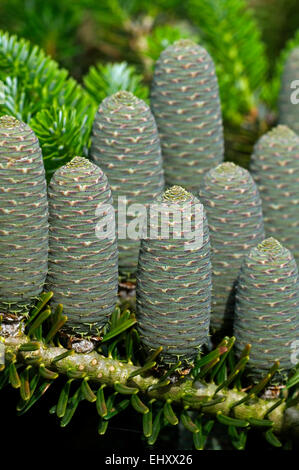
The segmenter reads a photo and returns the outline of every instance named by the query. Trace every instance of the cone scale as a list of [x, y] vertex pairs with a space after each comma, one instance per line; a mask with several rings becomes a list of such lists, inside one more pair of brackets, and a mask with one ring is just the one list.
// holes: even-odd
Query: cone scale
[[213, 279], [213, 292], [211, 325], [214, 332], [218, 331], [231, 332], [235, 297], [235, 285], [244, 255], [254, 246], [264, 239], [264, 232], [261, 202], [258, 190], [251, 176], [248, 171], [230, 162], [226, 162], [206, 173], [200, 194], [200, 198], [207, 212], [211, 240]]
[[[199, 200], [182, 188], [175, 186], [156, 199], [157, 211], [175, 207], [180, 213], [182, 224], [189, 216], [187, 211], [188, 206], [192, 215], [190, 230], [194, 233], [202, 233], [202, 239], [198, 246], [192, 245], [192, 239], [188, 240], [188, 230], [183, 234], [181, 227], [177, 228], [172, 225], [171, 215], [168, 222], [164, 222], [169, 230], [169, 237], [162, 235], [163, 218], [148, 216], [147, 225], [147, 236], [142, 239], [138, 265], [136, 294], [138, 327], [144, 347], [150, 351], [162, 345], [163, 349], [161, 357], [164, 363], [175, 363], [179, 359], [187, 363], [192, 362], [201, 347], [207, 341], [210, 317], [211, 295], [211, 271], [209, 233], [205, 213], [201, 212], [200, 220], [196, 219], [195, 212], [201, 206]], [[153, 233], [161, 235], [154, 239]]]
[[112, 205], [111, 191], [106, 177], [101, 169], [85, 158], [76, 157], [54, 173], [49, 186], [50, 235], [49, 240], [49, 271], [47, 279], [47, 289], [54, 291], [53, 309], [59, 304], [63, 304], [63, 310], [68, 318], [66, 325], [68, 331], [78, 336], [98, 335], [115, 307], [117, 299], [118, 278], [117, 247], [115, 232], [110, 237], [99, 238], [97, 230], [104, 222], [103, 217], [110, 217], [108, 225], [113, 224], [113, 214], [107, 211]]
[[157, 123], [160, 136], [164, 164], [166, 185], [178, 184], [193, 192], [197, 191], [205, 173], [223, 161], [224, 146], [223, 137], [223, 131], [218, 84], [213, 61], [205, 49], [191, 41], [184, 39], [176, 42], [164, 50], [156, 63], [151, 93], [151, 107]]
[[28, 125], [10, 116], [2, 116], [0, 120], [0, 313], [10, 313], [26, 315], [37, 298], [41, 294], [47, 273], [48, 253], [48, 206], [45, 173], [41, 151], [37, 137]]
[[247, 254], [243, 262], [238, 281], [236, 297], [236, 308], [234, 326], [234, 334], [236, 338], [236, 349], [239, 356], [246, 344], [250, 343], [252, 347], [250, 354], [249, 369], [248, 374], [256, 381], [266, 375], [274, 361], [279, 360], [280, 364], [280, 378], [286, 375], [289, 370], [296, 365], [292, 360], [292, 343], [299, 340], [299, 282], [297, 265], [291, 253], [276, 240], [269, 237]]
[[[160, 143], [155, 121], [146, 103], [129, 92], [121, 91], [103, 100], [96, 115], [93, 127], [90, 155], [92, 160], [104, 170], [110, 183], [114, 201], [114, 205], [117, 215], [119, 214], [118, 207], [119, 198], [126, 198], [127, 210], [133, 204], [147, 205], [164, 190], [164, 179]], [[138, 260], [140, 241], [124, 234], [118, 238], [119, 256], [119, 267], [121, 271], [129, 273], [136, 272]], [[120, 229], [127, 227], [134, 218], [135, 214], [130, 215], [126, 209], [126, 220], [119, 222]]]

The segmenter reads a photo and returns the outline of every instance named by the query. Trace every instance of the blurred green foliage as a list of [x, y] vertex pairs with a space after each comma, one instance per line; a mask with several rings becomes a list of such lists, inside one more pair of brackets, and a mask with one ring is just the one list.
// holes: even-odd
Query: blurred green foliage
[[193, 31], [187, 23], [178, 23], [175, 25], [167, 25], [169, 24], [155, 26], [147, 38], [147, 46], [145, 50], [145, 54], [150, 57], [152, 66], [154, 66], [154, 62], [158, 59], [162, 51], [177, 40], [182, 39], [188, 38], [193, 40], [198, 43], [199, 39], [199, 35], [195, 30]]
[[71, 67], [74, 63], [74, 57], [82, 50], [80, 43], [77, 39], [77, 32], [82, 22], [82, 7], [81, 2], [62, 0], [53, 0], [49, 1], [37, 0], [2, 0], [0, 7], [0, 28], [4, 29], [12, 33], [16, 33], [20, 36], [28, 39], [43, 48], [47, 54], [59, 60], [63, 65], [67, 65]]
[[135, 66], [130, 66], [125, 62], [120, 63], [102, 65], [100, 62], [95, 66], [91, 66], [87, 75], [83, 79], [86, 90], [94, 101], [97, 106], [105, 97], [113, 94], [121, 90], [129, 91], [142, 99], [147, 100], [149, 92], [148, 87], [143, 82], [143, 76], [137, 73]]
[[[220, 89], [225, 128], [227, 157], [245, 165], [248, 154], [257, 135], [274, 122], [282, 67], [287, 54], [294, 44], [299, 44], [299, 13], [294, 0], [184, 0], [100, 0], [50, 0], [0, 0], [0, 27], [11, 35], [0, 34], [0, 79], [4, 84], [5, 103], [0, 107], [0, 113], [9, 113], [32, 124], [40, 138], [49, 175], [57, 166], [77, 153], [85, 154], [89, 143], [88, 135], [96, 107], [104, 97], [120, 89], [131, 90], [142, 99], [147, 99], [155, 61], [163, 49], [179, 38], [191, 38], [206, 47], [215, 61]], [[18, 34], [19, 40], [11, 36], [12, 32]]]
[[46, 169], [49, 177], [55, 169], [76, 154], [85, 154], [95, 110], [94, 104], [84, 89], [62, 68], [39, 48], [27, 41], [4, 33], [0, 33], [0, 78], [3, 84], [2, 91], [5, 98], [0, 106], [0, 114], [10, 114], [30, 124], [37, 133], [42, 146]]
[[216, 71], [219, 78], [220, 92], [224, 115], [231, 122], [242, 122], [243, 116], [253, 111], [257, 105], [258, 94], [266, 78], [267, 63], [263, 44], [261, 40], [260, 33], [252, 14], [247, 8], [245, 0], [224, 0], [220, 2], [216, 0], [201, 0], [199, 9], [197, 0], [189, 0], [189, 15], [199, 27], [200, 35], [206, 47], [211, 54], [216, 64]]
[[[106, 79], [100, 69], [102, 63], [127, 62], [137, 67], [138, 73], [142, 73], [146, 82], [151, 82], [153, 63], [158, 57], [162, 49], [180, 37], [190, 37], [203, 44], [213, 56], [217, 69], [225, 121], [234, 125], [242, 122], [245, 116], [256, 113], [261, 93], [267, 104], [273, 108], [275, 104], [270, 87], [274, 86], [273, 96], [277, 94], [279, 53], [285, 42], [293, 36], [299, 24], [299, 13], [294, 0], [187, 0], [183, 2], [178, 0], [95, 0], [52, 0], [48, 2], [41, 0], [2, 0], [0, 7], [0, 28], [30, 40], [34, 44], [38, 45], [49, 55], [69, 70], [72, 76], [81, 79], [88, 71], [90, 66], [97, 63], [98, 77], [101, 81]], [[89, 82], [96, 72], [94, 68], [88, 77]]]
[[293, 38], [295, 33], [299, 26], [299, 15], [298, 0], [248, 0], [248, 3], [252, 9], [262, 35], [262, 38], [265, 44], [267, 56], [269, 63], [270, 73], [274, 72], [276, 67], [277, 57], [279, 53], [285, 46], [286, 42]]

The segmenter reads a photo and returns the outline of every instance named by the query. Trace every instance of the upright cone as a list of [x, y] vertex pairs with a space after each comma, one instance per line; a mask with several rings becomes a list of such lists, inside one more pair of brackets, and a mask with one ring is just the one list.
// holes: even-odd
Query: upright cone
[[165, 363], [175, 363], [179, 359], [187, 363], [192, 362], [200, 347], [206, 342], [209, 328], [211, 300], [211, 271], [209, 234], [206, 217], [202, 206], [196, 198], [181, 187], [174, 186], [158, 197], [148, 217], [145, 237], [142, 239], [137, 274], [137, 288], [136, 292], [138, 327], [143, 344], [150, 351], [162, 345], [162, 358]]
[[132, 204], [140, 204], [144, 206], [152, 201], [164, 190], [164, 179], [160, 143], [155, 121], [146, 103], [129, 92], [121, 91], [103, 100], [99, 108], [94, 121], [90, 154], [93, 161], [103, 169], [107, 176], [111, 187], [116, 212], [119, 219], [118, 241], [119, 253], [119, 267], [122, 272], [136, 272], [137, 268], [140, 240], [134, 230], [130, 231], [130, 224], [138, 214], [138, 209], [131, 208], [134, 212], [128, 213]]
[[261, 137], [255, 146], [251, 160], [250, 169], [254, 179], [258, 186], [262, 200], [264, 219], [266, 234], [275, 237], [289, 249], [291, 250], [298, 264], [299, 262], [299, 136], [286, 126], [279, 125]]
[[283, 73], [278, 105], [279, 109], [279, 123], [287, 126], [294, 130], [299, 136], [299, 109], [297, 99], [298, 101], [298, 93], [296, 90], [299, 86], [292, 87], [292, 82], [299, 78], [299, 47], [292, 50], [285, 64]]
[[269, 237], [247, 254], [243, 262], [238, 281], [236, 297], [236, 308], [234, 326], [234, 334], [237, 338], [236, 346], [239, 356], [248, 342], [252, 345], [249, 364], [249, 373], [255, 381], [266, 375], [274, 361], [279, 360], [281, 375], [285, 375], [295, 364], [292, 354], [292, 347], [296, 347], [295, 341], [299, 341], [299, 282], [297, 265], [291, 253], [276, 240]]
[[64, 311], [68, 318], [66, 326], [68, 330], [76, 335], [97, 335], [114, 309], [117, 301], [118, 274], [116, 235], [113, 229], [114, 215], [111, 211], [112, 203], [111, 191], [106, 177], [101, 169], [85, 158], [75, 157], [72, 161], [56, 171], [51, 180], [49, 188], [50, 233], [49, 270], [47, 281], [47, 289], [54, 291], [53, 308], [62, 303]]
[[41, 151], [37, 137], [28, 125], [9, 116], [2, 116], [0, 120], [0, 314], [11, 313], [26, 315], [37, 298], [42, 291], [47, 272], [48, 256], [48, 209], [45, 173]]
[[234, 311], [235, 291], [235, 286], [240, 267], [244, 256], [251, 248], [264, 239], [264, 232], [261, 202], [258, 190], [251, 176], [248, 171], [230, 162], [225, 162], [206, 174], [200, 193], [200, 198], [206, 209], [210, 233], [212, 253], [213, 283], [213, 291], [211, 325], [214, 331], [222, 331], [230, 333]]
[[162, 151], [164, 162], [166, 185], [179, 184], [191, 191], [197, 191], [206, 172], [223, 161], [224, 148], [222, 120], [218, 84], [214, 64], [210, 56], [204, 48], [187, 39], [183, 39], [176, 42], [164, 50], [156, 63], [151, 94], [151, 106], [157, 123], [161, 141]]

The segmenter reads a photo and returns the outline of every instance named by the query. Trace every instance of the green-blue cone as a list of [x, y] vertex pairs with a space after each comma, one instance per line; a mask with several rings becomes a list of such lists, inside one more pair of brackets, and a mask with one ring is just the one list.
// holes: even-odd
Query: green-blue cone
[[244, 255], [253, 247], [264, 239], [264, 232], [261, 202], [258, 190], [251, 176], [248, 171], [230, 162], [226, 162], [206, 173], [199, 195], [207, 213], [210, 234], [212, 254], [213, 290], [211, 324], [213, 331], [224, 331], [229, 333], [231, 329], [234, 310], [234, 291], [237, 278]]
[[[179, 186], [174, 186], [156, 199], [156, 205], [147, 221], [147, 232], [142, 240], [138, 264], [136, 293], [138, 328], [144, 347], [150, 351], [162, 345], [163, 349], [161, 356], [164, 363], [175, 363], [179, 359], [189, 364], [198, 353], [199, 349], [207, 340], [210, 319], [211, 297], [211, 271], [209, 233], [205, 213], [198, 199]], [[157, 215], [163, 208], [167, 211], [174, 208], [180, 215], [179, 219], [183, 224], [174, 225], [171, 217], [167, 220]], [[165, 236], [158, 238], [155, 234], [160, 236], [162, 227], [169, 231], [169, 237]], [[189, 228], [183, 225], [186, 221], [190, 220], [189, 214], [193, 214], [192, 221]], [[191, 233], [194, 237], [193, 241], [189, 238]]]
[[223, 161], [224, 151], [223, 129], [218, 84], [213, 61], [206, 50], [189, 39], [183, 39], [176, 42], [165, 49], [156, 63], [151, 93], [151, 107], [157, 123], [161, 141], [166, 183], [168, 185], [179, 184], [191, 191], [197, 191], [205, 173]]
[[250, 168], [252, 175], [258, 186], [262, 200], [265, 228], [267, 236], [273, 236], [291, 250], [298, 264], [299, 262], [299, 136], [286, 126], [279, 125], [261, 137], [255, 146], [251, 161]]
[[299, 282], [297, 265], [291, 253], [276, 240], [269, 237], [247, 254], [243, 262], [238, 281], [236, 295], [236, 308], [234, 324], [234, 334], [236, 338], [236, 350], [240, 356], [245, 345], [249, 343], [252, 345], [249, 364], [249, 373], [255, 381], [266, 375], [270, 367], [276, 360], [280, 361], [281, 377], [287, 373], [295, 364], [292, 358], [292, 348], [299, 339]]
[[66, 327], [69, 331], [77, 335], [96, 335], [105, 324], [108, 317], [114, 309], [117, 301], [118, 278], [117, 247], [115, 231], [101, 239], [99, 233], [102, 224], [108, 221], [108, 229], [112, 227], [114, 214], [109, 209], [113, 207], [111, 193], [107, 178], [101, 169], [85, 158], [76, 157], [54, 173], [49, 186], [50, 235], [49, 240], [49, 271], [47, 279], [47, 289], [54, 291], [53, 308], [61, 303], [68, 318]]
[[[119, 198], [126, 198], [128, 208], [133, 204], [140, 204], [145, 205], [151, 202], [164, 190], [164, 179], [162, 165], [162, 159], [158, 132], [154, 118], [145, 102], [139, 99], [129, 92], [121, 91], [103, 100], [96, 115], [93, 127], [90, 155], [93, 161], [103, 169], [110, 183], [116, 212], [117, 213]], [[131, 238], [119, 232], [118, 246], [119, 250], [119, 267], [122, 272], [136, 272], [137, 268], [140, 240]], [[128, 226], [136, 216], [126, 213], [126, 222], [119, 221], [121, 231]]]
[[41, 151], [37, 137], [28, 125], [9, 116], [2, 116], [0, 120], [0, 313], [13, 313], [26, 315], [36, 299], [41, 294], [47, 273], [48, 253], [48, 206], [45, 173]]

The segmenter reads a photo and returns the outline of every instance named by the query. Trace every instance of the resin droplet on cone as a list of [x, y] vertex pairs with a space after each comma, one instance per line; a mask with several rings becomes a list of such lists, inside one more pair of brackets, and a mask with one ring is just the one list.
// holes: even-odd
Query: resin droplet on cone
[[[123, 91], [115, 94], [103, 100], [96, 115], [93, 127], [90, 155], [93, 161], [103, 169], [107, 176], [111, 186], [116, 214], [120, 217], [118, 209], [119, 198], [126, 198], [128, 210], [132, 204], [141, 204], [145, 206], [155, 199], [163, 190], [164, 186], [161, 151], [158, 133], [155, 121], [146, 103], [136, 97], [132, 93]], [[136, 272], [140, 242], [136, 234], [123, 234], [124, 228], [126, 232], [129, 226], [136, 216], [135, 212], [130, 215], [127, 210], [124, 215], [126, 219], [120, 218], [118, 234], [119, 258], [119, 267], [122, 272]]]
[[239, 355], [248, 342], [252, 345], [249, 364], [249, 374], [256, 381], [267, 374], [271, 365], [278, 359], [280, 363], [280, 378], [296, 365], [292, 361], [292, 343], [299, 340], [299, 282], [297, 265], [291, 253], [276, 240], [272, 238], [268, 238], [248, 253], [243, 262], [238, 281], [236, 296], [236, 308], [234, 324], [234, 334], [236, 338], [236, 349]]
[[75, 157], [72, 161], [59, 169], [53, 175], [49, 187], [50, 234], [49, 269], [46, 287], [54, 292], [53, 307], [61, 303], [68, 318], [66, 329], [77, 335], [94, 335], [98, 334], [115, 308], [117, 299], [118, 279], [118, 257], [115, 231], [101, 238], [99, 230], [108, 223], [108, 229], [113, 228], [114, 212], [108, 209], [113, 207], [111, 193], [107, 178], [101, 169], [85, 158]]
[[291, 87], [293, 81], [298, 80], [299, 74], [299, 47], [292, 50], [285, 63], [283, 73], [278, 105], [279, 109], [279, 123], [287, 126], [294, 130], [299, 136], [299, 116], [298, 91], [297, 93], [298, 85]]
[[261, 202], [258, 190], [251, 176], [248, 171], [230, 162], [225, 162], [206, 174], [199, 194], [207, 212], [211, 240], [213, 279], [213, 292], [211, 325], [214, 331], [231, 332], [234, 309], [234, 293], [235, 285], [243, 258], [250, 249], [264, 239], [264, 232]]
[[41, 151], [37, 137], [28, 125], [10, 116], [2, 116], [0, 120], [0, 314], [4, 313], [27, 314], [29, 310], [42, 291], [47, 273], [48, 253], [48, 206], [45, 173]]
[[262, 200], [265, 229], [267, 235], [275, 237], [289, 249], [291, 250], [298, 264], [299, 262], [299, 136], [286, 126], [279, 125], [261, 137], [255, 146], [251, 160], [250, 169], [254, 179], [258, 186]]
[[179, 184], [191, 191], [197, 191], [206, 172], [223, 161], [224, 150], [223, 131], [218, 84], [214, 64], [210, 56], [204, 48], [189, 40], [179, 40], [164, 50], [156, 63], [155, 68], [151, 94], [151, 107], [157, 123], [161, 141], [166, 183], [168, 185]]
[[[155, 205], [147, 219], [146, 233], [141, 243], [137, 275], [137, 283], [136, 294], [138, 327], [142, 342], [147, 350], [153, 350], [162, 345], [163, 349], [161, 356], [164, 363], [175, 363], [179, 359], [187, 363], [192, 362], [201, 347], [207, 340], [210, 319], [211, 297], [211, 271], [209, 234], [206, 216], [199, 200], [182, 188], [175, 186], [156, 199]], [[184, 232], [182, 228], [189, 219], [191, 226], [186, 225]], [[172, 218], [172, 210], [177, 215], [178, 219]], [[170, 215], [168, 220], [167, 214], [169, 210]], [[175, 219], [180, 222], [174, 224]]]

